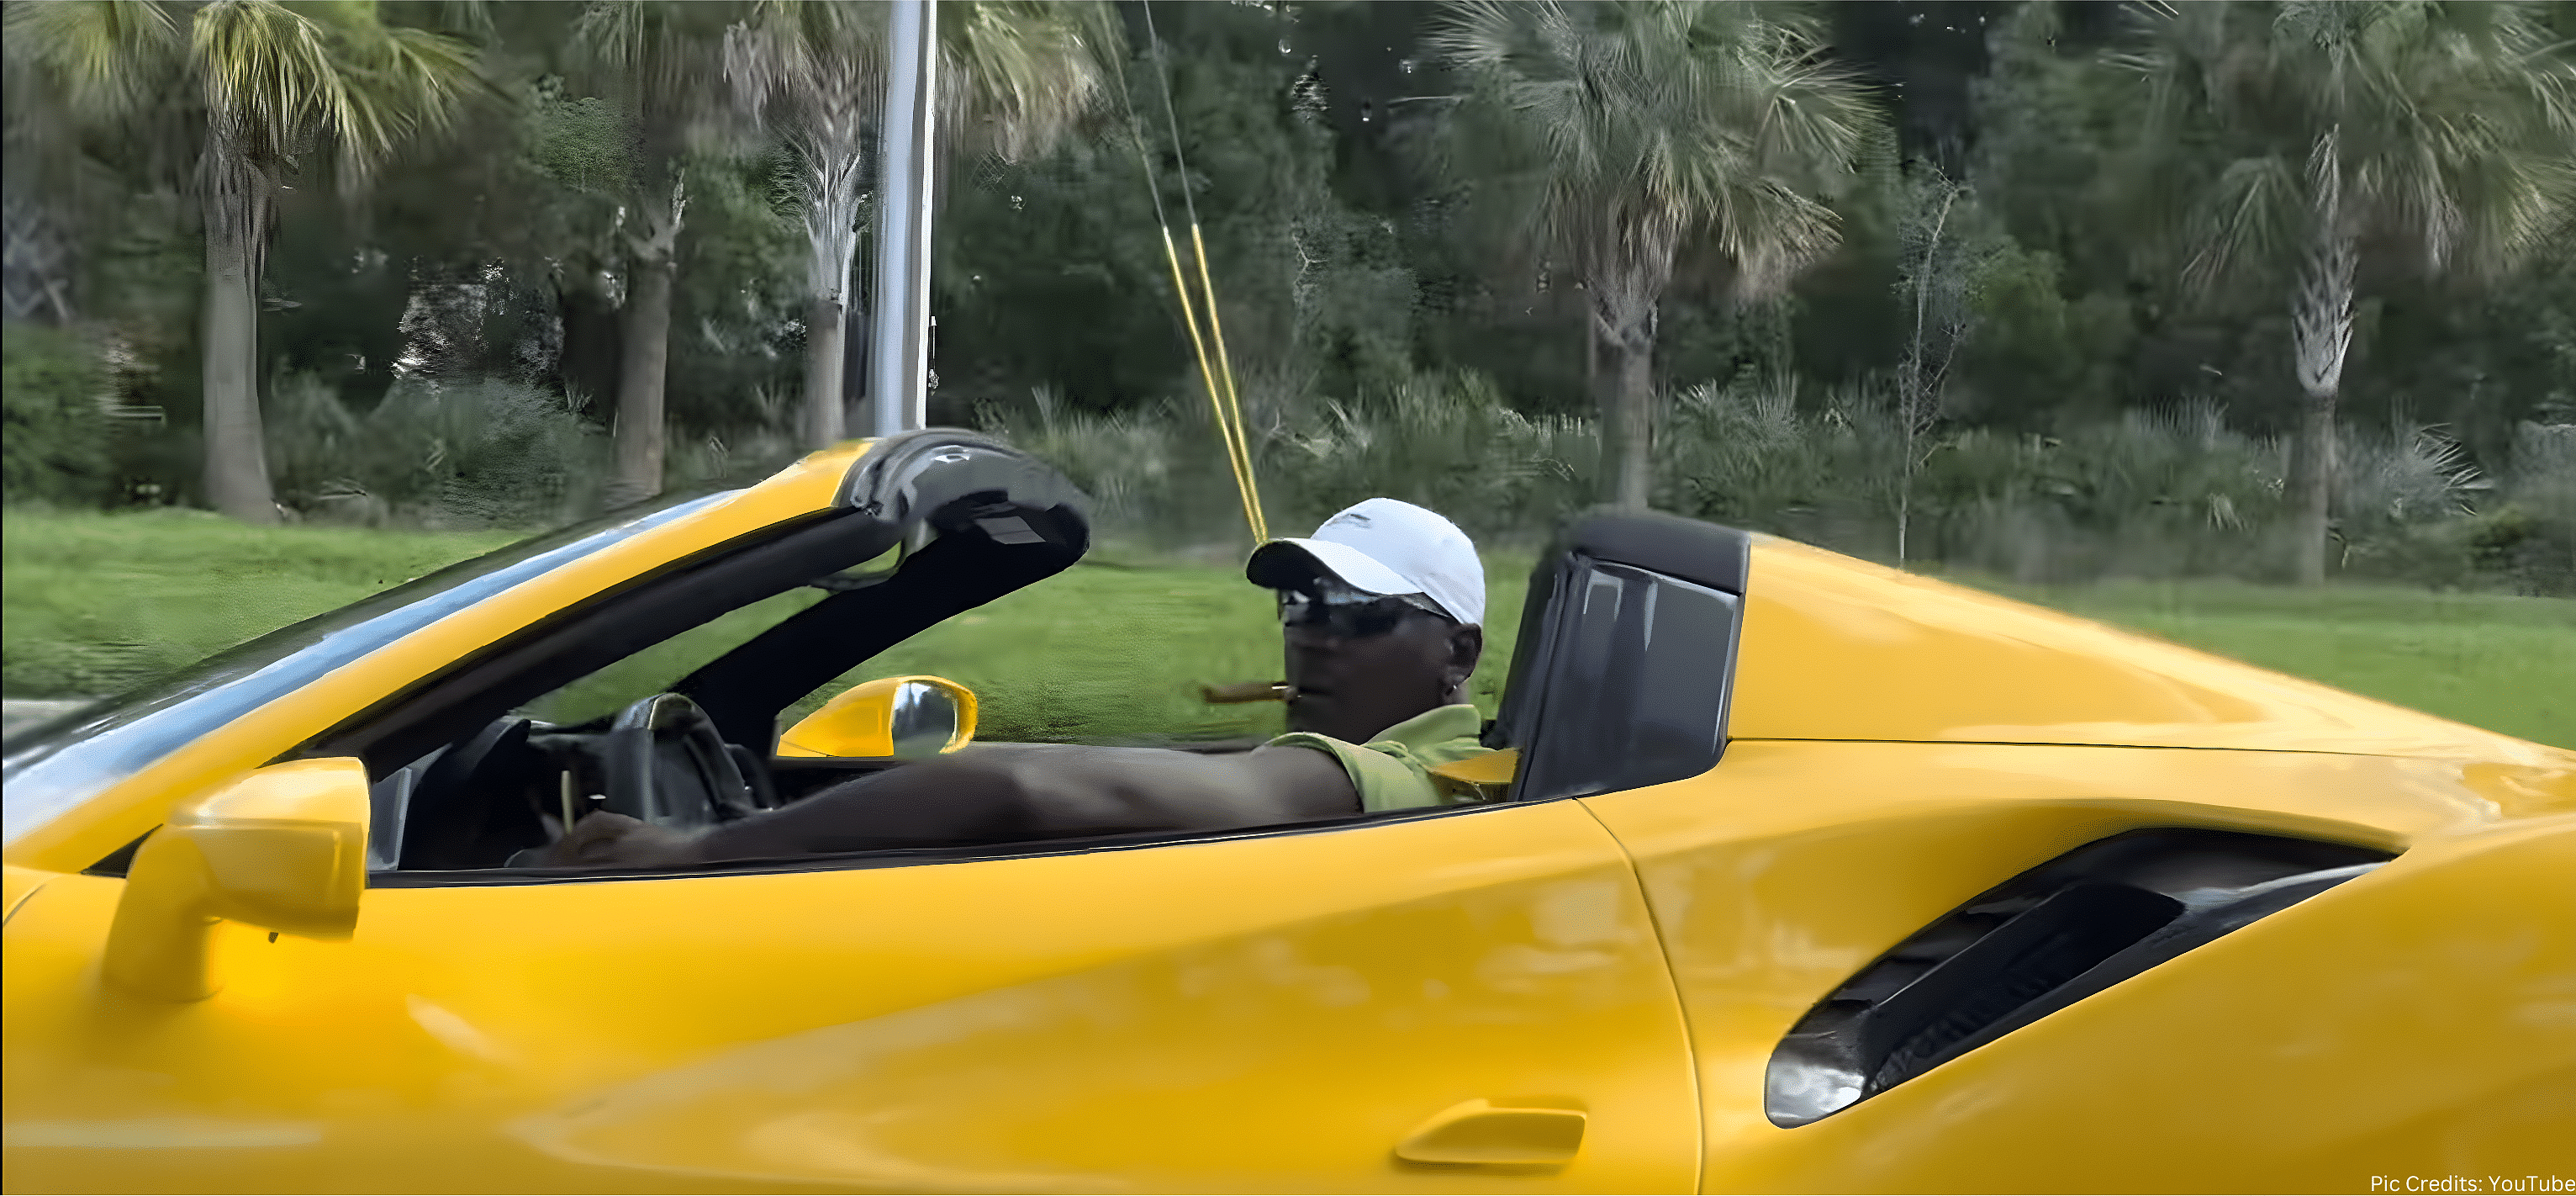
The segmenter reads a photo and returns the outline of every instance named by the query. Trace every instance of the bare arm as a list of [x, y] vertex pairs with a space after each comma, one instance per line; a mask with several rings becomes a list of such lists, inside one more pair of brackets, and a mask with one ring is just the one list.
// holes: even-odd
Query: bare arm
[[691, 840], [607, 814], [587, 817], [553, 854], [564, 863], [658, 865], [907, 847], [964, 845], [1146, 831], [1254, 826], [1358, 814], [1361, 801], [1342, 766], [1326, 753], [1299, 747], [1266, 747], [1238, 755], [1210, 756], [1158, 749], [1041, 745], [988, 745], [845, 782], [778, 811], [724, 825]]

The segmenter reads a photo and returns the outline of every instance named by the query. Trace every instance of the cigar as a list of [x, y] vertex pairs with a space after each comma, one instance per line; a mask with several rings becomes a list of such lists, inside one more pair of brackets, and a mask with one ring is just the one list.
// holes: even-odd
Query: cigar
[[1235, 704], [1268, 701], [1286, 701], [1291, 695], [1291, 688], [1286, 682], [1246, 682], [1227, 685], [1201, 685], [1203, 700], [1211, 704]]

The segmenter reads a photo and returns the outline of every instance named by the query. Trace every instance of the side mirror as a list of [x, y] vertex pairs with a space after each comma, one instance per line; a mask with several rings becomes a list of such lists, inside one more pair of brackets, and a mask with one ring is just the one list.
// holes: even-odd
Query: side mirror
[[108, 981], [137, 994], [174, 1001], [200, 1001], [221, 988], [209, 967], [208, 949], [214, 924], [226, 918], [273, 931], [323, 939], [347, 938], [354, 930], [366, 879], [366, 844], [371, 811], [368, 781], [362, 762], [352, 757], [282, 763], [255, 770], [214, 794], [174, 810], [167, 822], [145, 840], [133, 859], [107, 942], [102, 968]]
[[796, 724], [782, 736], [776, 754], [782, 757], [888, 757], [917, 759], [957, 750], [973, 740], [978, 705], [971, 689], [934, 675], [876, 679], [843, 692]]

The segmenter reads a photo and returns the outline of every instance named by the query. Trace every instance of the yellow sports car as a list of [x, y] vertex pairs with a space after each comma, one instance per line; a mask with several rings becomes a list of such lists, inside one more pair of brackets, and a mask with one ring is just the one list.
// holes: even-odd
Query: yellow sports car
[[[780, 712], [920, 630], [1066, 568], [1088, 543], [1080, 498], [1052, 470], [995, 441], [935, 429], [816, 455], [760, 485], [617, 517], [475, 560], [244, 646], [171, 680], [6, 743], [6, 1182], [10, 1191], [970, 1191], [2419, 1190], [2455, 1178], [2564, 1183], [2576, 1155], [2576, 757], [1785, 541], [1663, 516], [1590, 515], [1539, 562], [1483, 776], [1459, 777], [1486, 800], [1274, 828], [853, 854], [646, 874], [532, 867], [566, 820], [598, 807], [679, 828], [735, 817], [968, 738], [972, 713], [952, 686], [890, 679], [780, 732]], [[548, 723], [543, 699], [673, 636], [799, 586], [830, 593], [609, 718]]]

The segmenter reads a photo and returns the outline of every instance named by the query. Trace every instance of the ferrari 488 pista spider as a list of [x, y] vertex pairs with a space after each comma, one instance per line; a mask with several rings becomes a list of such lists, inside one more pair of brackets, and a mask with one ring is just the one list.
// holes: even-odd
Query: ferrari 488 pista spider
[[[13, 1191], [1018, 1191], [2371, 1190], [2383, 1178], [2576, 1174], [2576, 756], [1785, 541], [1665, 516], [1596, 514], [1571, 524], [1534, 573], [1479, 801], [1297, 825], [740, 862], [667, 873], [541, 867], [544, 846], [591, 807], [683, 829], [743, 816], [967, 737], [953, 697], [929, 684], [813, 715], [875, 724], [779, 728], [781, 712], [913, 634], [1072, 565], [1089, 540], [1080, 496], [1045, 465], [992, 440], [936, 429], [818, 454], [762, 484], [632, 512], [451, 568], [11, 739], [6, 746], [6, 1186]], [[747, 605], [809, 586], [827, 595], [610, 716], [550, 723], [538, 698]]]

